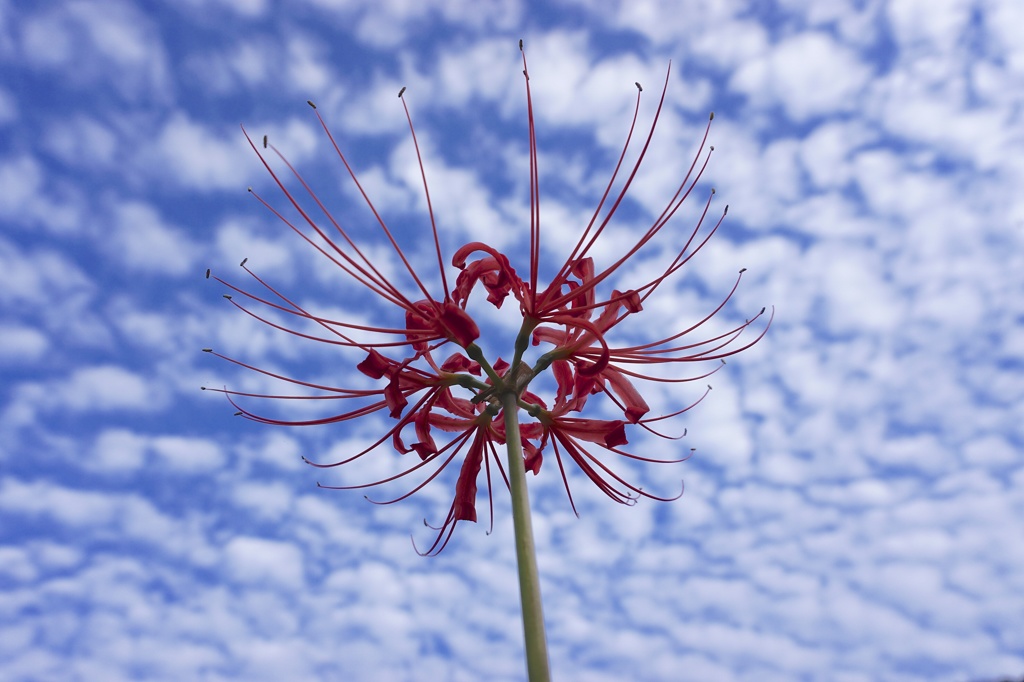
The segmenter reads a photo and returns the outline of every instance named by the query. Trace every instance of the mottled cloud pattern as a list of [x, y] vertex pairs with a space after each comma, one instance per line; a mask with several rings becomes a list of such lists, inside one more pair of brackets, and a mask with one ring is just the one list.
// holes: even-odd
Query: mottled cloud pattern
[[[270, 383], [199, 351], [211, 345], [259, 366], [331, 380], [352, 358], [278, 333], [228, 306], [203, 270], [228, 271], [243, 259], [302, 301], [338, 319], [365, 320], [373, 314], [352, 286], [245, 192], [273, 190], [237, 126], [271, 138], [302, 169], [380, 263], [388, 254], [304, 101], [314, 99], [386, 218], [406, 240], [422, 235], [426, 205], [397, 89], [406, 85], [446, 250], [478, 238], [515, 253], [530, 220], [525, 102], [517, 40], [527, 42], [537, 123], [545, 249], [569, 248], [599, 199], [628, 129], [638, 80], [654, 91], [672, 60], [667, 106], [619, 229], [649, 225], [685, 172], [711, 110], [714, 151], [702, 188], [730, 206], [727, 222], [645, 319], [667, 329], [718, 304], [741, 266], [748, 272], [723, 315], [733, 321], [774, 303], [776, 316], [766, 339], [710, 378], [714, 391], [687, 416], [688, 437], [672, 444], [638, 438], [630, 446], [653, 457], [689, 452], [682, 500], [623, 508], [574, 479], [575, 518], [554, 466], [530, 480], [554, 676], [559, 679], [984, 682], [1024, 675], [1024, 193], [1024, 10], [1016, 0], [779, 3], [561, 0], [541, 9], [522, 3], [295, 2], [287, 6], [258, 0], [165, 3], [79, 0], [61, 3], [0, 3], [0, 647], [0, 679], [320, 680], [522, 680], [522, 647], [508, 501], [497, 494], [495, 526], [464, 524], [441, 557], [421, 560], [412, 550], [452, 498], [448, 480], [396, 506], [370, 506], [359, 494], [318, 490], [314, 484], [376, 480], [399, 470], [392, 454], [326, 474], [301, 464], [303, 454], [326, 462], [363, 449], [387, 428], [385, 417], [334, 427], [277, 430], [232, 417], [232, 407], [200, 385], [263, 392]], [[698, 388], [651, 392], [653, 409], [676, 409], [700, 396]], [[675, 490], [679, 479], [636, 469], [650, 490]], [[497, 313], [486, 320], [498, 349], [511, 317]], [[623, 243], [610, 238], [596, 257], [612, 258]]]

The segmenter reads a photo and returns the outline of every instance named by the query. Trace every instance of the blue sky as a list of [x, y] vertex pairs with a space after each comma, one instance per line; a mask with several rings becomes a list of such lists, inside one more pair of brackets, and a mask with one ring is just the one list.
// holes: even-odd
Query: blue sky
[[[631, 437], [633, 450], [656, 457], [696, 448], [685, 465], [627, 469], [653, 491], [687, 485], [680, 501], [621, 507], [607, 499], [576, 470], [569, 474], [580, 519], [573, 516], [555, 466], [530, 479], [553, 672], [558, 680], [990, 680], [1024, 673], [1024, 213], [1024, 6], [1015, 0], [859, 2], [488, 2], [197, 0], [170, 2], [0, 0], [0, 675], [6, 680], [522, 679], [524, 670], [508, 494], [495, 494], [495, 525], [462, 523], [444, 554], [427, 560], [413, 553], [451, 503], [452, 480], [439, 480], [402, 504], [374, 507], [358, 493], [318, 490], [315, 483], [361, 482], [396, 471], [398, 455], [383, 451], [354, 468], [325, 474], [301, 464], [302, 454], [326, 461], [357, 451], [388, 428], [386, 415], [342, 426], [276, 429], [233, 417], [230, 405], [200, 385], [263, 390], [269, 382], [200, 351], [207, 346], [251, 363], [344, 384], [355, 372], [351, 356], [262, 327], [226, 303], [205, 269], [242, 282], [241, 259], [310, 306], [347, 320], [373, 315], [372, 305], [245, 191], [275, 192], [238, 126], [271, 138], [386, 266], [386, 250], [307, 104], [314, 99], [386, 220], [424, 259], [425, 202], [398, 90], [406, 85], [446, 250], [479, 239], [523, 257], [529, 210], [525, 101], [517, 40], [526, 40], [537, 121], [546, 263], [570, 245], [596, 205], [628, 129], [638, 81], [643, 83], [642, 132], [671, 59], [667, 105], [644, 167], [599, 258], [614, 256], [627, 235], [650, 224], [685, 172], [712, 110], [714, 155], [699, 188], [731, 207], [723, 227], [643, 320], [646, 329], [668, 328], [714, 308], [742, 266], [748, 269], [722, 324], [776, 306], [770, 334], [711, 378], [714, 391], [680, 423], [689, 434], [677, 444]], [[645, 393], [655, 409], [676, 410], [702, 393], [686, 388]], [[500, 349], [516, 328], [509, 315], [486, 314], [485, 341]], [[678, 235], [693, 223], [701, 198], [680, 217]]]

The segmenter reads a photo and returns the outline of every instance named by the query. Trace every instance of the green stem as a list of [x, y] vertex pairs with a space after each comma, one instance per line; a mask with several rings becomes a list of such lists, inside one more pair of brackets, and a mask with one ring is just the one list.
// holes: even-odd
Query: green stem
[[550, 676], [538, 569], [531, 520], [522, 446], [519, 429], [517, 396], [514, 392], [508, 391], [501, 394], [504, 417], [515, 537], [528, 675], [529, 682], [549, 682]]

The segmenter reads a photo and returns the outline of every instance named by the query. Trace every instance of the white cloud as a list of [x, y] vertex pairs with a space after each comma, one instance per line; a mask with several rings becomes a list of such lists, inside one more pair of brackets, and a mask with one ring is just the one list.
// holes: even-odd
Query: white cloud
[[258, 518], [273, 520], [279, 520], [291, 508], [293, 495], [289, 487], [280, 483], [262, 484], [264, 483], [239, 483], [233, 487], [233, 497], [235, 502]]
[[[220, 5], [245, 18], [256, 18], [264, 16], [268, 9], [268, 0], [215, 0], [215, 4]], [[193, 12], [199, 12], [202, 19], [209, 18], [210, 13], [202, 14], [209, 11], [209, 0], [177, 0], [174, 5], [180, 6], [189, 5], [188, 9]]]
[[107, 429], [100, 434], [95, 443], [91, 457], [85, 458], [82, 462], [85, 466], [108, 472], [134, 471], [143, 465], [146, 445], [146, 438], [125, 429]]
[[181, 113], [175, 113], [166, 122], [157, 137], [152, 152], [152, 162], [157, 164], [162, 181], [193, 190], [206, 191], [232, 189], [240, 191], [246, 186], [246, 174], [252, 166], [246, 151], [251, 152], [244, 138], [234, 128], [221, 128], [213, 130]]
[[36, 516], [50, 516], [62, 523], [75, 528], [106, 525], [115, 519], [117, 511], [116, 502], [105, 494], [97, 492], [50, 486], [42, 482], [26, 483], [13, 478], [7, 478], [0, 483], [0, 507], [11, 513], [24, 514]]
[[974, 465], [1005, 466], [1017, 463], [1019, 451], [1010, 444], [1003, 436], [989, 435], [969, 443], [965, 446], [964, 455], [966, 462]]
[[741, 3], [704, 0], [687, 5], [687, 12], [678, 12], [678, 6], [670, 0], [621, 0], [598, 5], [576, 0], [572, 4], [582, 5], [593, 20], [607, 26], [625, 28], [644, 36], [662, 49], [670, 48], [678, 54], [682, 51], [679, 45], [689, 45], [691, 50], [704, 59], [721, 60], [723, 64], [733, 64], [732, 58], [748, 50], [756, 49], [764, 39], [765, 31], [756, 21], [736, 18], [745, 9]]
[[[37, 575], [35, 567], [26, 550], [19, 547], [0, 546], [0, 570], [6, 579], [21, 582], [27, 582], [35, 579]], [[24, 647], [27, 642], [20, 642], [18, 648]]]
[[0, 336], [3, 340], [3, 344], [0, 348], [0, 363], [9, 365], [18, 364], [33, 364], [43, 357], [51, 346], [48, 336], [33, 328], [20, 325], [16, 326], [0, 325]]
[[0, 168], [0, 180], [3, 184], [4, 190], [0, 195], [0, 212], [6, 217], [13, 217], [22, 213], [27, 205], [34, 200], [40, 191], [42, 179], [42, 172], [38, 162], [33, 158], [23, 156], [13, 159], [4, 159]]
[[6, 89], [0, 88], [0, 125], [5, 125], [16, 121], [19, 115], [18, 107], [12, 95]]
[[303, 557], [300, 549], [291, 544], [262, 538], [241, 536], [234, 538], [227, 543], [224, 550], [227, 569], [232, 577], [243, 583], [290, 589], [300, 587], [303, 583]]
[[832, 121], [825, 123], [815, 128], [813, 132], [804, 139], [800, 149], [800, 155], [803, 166], [810, 175], [811, 181], [820, 188], [831, 188], [842, 187], [853, 179], [854, 170], [849, 161], [853, 151], [866, 143], [871, 141], [876, 137], [858, 123]]
[[1024, 18], [1024, 8], [1012, 0], [1003, 0], [990, 3], [982, 17], [991, 41], [986, 44], [987, 48], [992, 49], [1005, 60], [1008, 69], [1019, 74], [1024, 72], [1024, 48], [1017, 39], [1016, 33], [1012, 27]]
[[116, 231], [110, 244], [110, 251], [128, 269], [139, 272], [148, 272], [173, 275], [181, 275], [195, 268], [196, 248], [182, 230], [166, 224], [152, 206], [138, 202], [128, 202], [115, 207], [115, 219]]
[[44, 182], [44, 174], [39, 162], [35, 157], [21, 155], [8, 159], [0, 160], [0, 182], [5, 189], [0, 194], [0, 215], [12, 225], [20, 228], [33, 227], [38, 224], [56, 233], [75, 233], [81, 230], [81, 215], [83, 208], [75, 191], [69, 190], [63, 182]]
[[100, 412], [114, 410], [147, 411], [156, 408], [156, 397], [160, 392], [151, 388], [147, 380], [137, 373], [115, 365], [96, 365], [75, 370], [66, 380], [54, 386], [54, 402], [73, 411], [90, 412]]
[[162, 458], [163, 465], [181, 473], [202, 473], [215, 471], [221, 468], [224, 462], [224, 456], [219, 446], [213, 442], [203, 439], [172, 436], [159, 436], [152, 441], [153, 450]]
[[138, 310], [134, 301], [119, 301], [112, 306], [109, 314], [121, 335], [133, 345], [163, 354], [164, 356], [181, 349], [185, 340], [181, 337], [188, 334], [190, 325], [183, 323], [181, 314], [167, 314]]
[[815, 116], [845, 112], [856, 106], [857, 96], [868, 82], [870, 71], [854, 52], [823, 33], [805, 33], [786, 39], [760, 57], [749, 61], [737, 71], [731, 80], [731, 87], [751, 98], [753, 107], [763, 109], [773, 106], [781, 106], [793, 120], [801, 121]]
[[225, 456], [218, 445], [208, 440], [175, 436], [152, 436], [121, 428], [105, 429], [96, 439], [91, 456], [76, 462], [86, 468], [111, 474], [133, 472], [148, 464], [164, 472], [170, 471], [182, 475], [199, 475], [217, 471], [223, 467]]
[[258, 17], [263, 16], [268, 10], [268, 0], [220, 0], [221, 3], [241, 15], [247, 17]]
[[[285, 224], [276, 225], [280, 230], [280, 236], [273, 240], [266, 238], [263, 233], [257, 233], [246, 227], [242, 221], [231, 220], [219, 226], [216, 235], [216, 241], [222, 260], [234, 264], [241, 262], [242, 258], [251, 259], [253, 269], [258, 269], [262, 276], [288, 272], [289, 256], [291, 252], [302, 245], [301, 238], [293, 234]], [[246, 276], [244, 272], [237, 270]]]
[[248, 447], [240, 448], [240, 457], [243, 461], [252, 458], [272, 466], [276, 469], [291, 471], [304, 466], [301, 462], [302, 448], [298, 440], [279, 431], [275, 431], [261, 436], [256, 447]]
[[438, 15], [447, 23], [466, 29], [489, 31], [507, 30], [519, 25], [519, 19], [522, 9], [518, 1], [502, 3], [488, 3], [483, 5], [466, 0], [458, 0], [436, 4], [413, 2], [406, 0], [387, 0], [375, 2], [339, 2], [335, 0], [309, 0], [310, 3], [327, 9], [336, 14], [340, 11], [346, 15], [354, 15], [354, 30], [359, 39], [377, 48], [394, 49], [412, 38], [429, 25], [427, 21]]
[[45, 144], [48, 150], [59, 157], [65, 164], [80, 167], [109, 166], [115, 159], [120, 146], [120, 141], [116, 133], [106, 124], [91, 117], [78, 116], [69, 120], [61, 120], [52, 124], [46, 133]]
[[913, 55], [917, 47], [922, 47], [928, 51], [948, 52], [956, 48], [959, 36], [968, 21], [971, 10], [969, 4], [959, 0], [941, 0], [933, 3], [923, 0], [909, 0], [885, 6], [887, 14], [895, 39], [903, 49]]
[[286, 49], [287, 53], [285, 60], [287, 71], [285, 78], [296, 91], [308, 93], [309, 97], [316, 99], [316, 95], [336, 80], [328, 65], [329, 61], [323, 56], [324, 50], [315, 37], [309, 36], [296, 36], [289, 41]]
[[59, 74], [74, 88], [100, 84], [113, 88], [129, 101], [139, 99], [142, 93], [162, 98], [169, 92], [171, 84], [165, 55], [154, 25], [145, 14], [126, 2], [97, 2], [93, 0], [76, 0], [55, 8], [46, 8], [36, 14], [24, 17], [21, 33], [21, 48], [26, 59], [32, 64]]

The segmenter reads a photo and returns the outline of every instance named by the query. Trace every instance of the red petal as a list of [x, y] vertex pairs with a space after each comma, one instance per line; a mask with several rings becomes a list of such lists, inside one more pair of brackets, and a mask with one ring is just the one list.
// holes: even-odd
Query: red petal
[[444, 335], [462, 347], [470, 346], [481, 334], [477, 325], [467, 312], [452, 302], [448, 301], [442, 304], [440, 322], [443, 327]]
[[442, 363], [440, 368], [444, 371], [453, 373], [466, 372], [479, 376], [481, 372], [480, 364], [470, 359], [461, 353], [454, 353]]
[[575, 377], [573, 371], [572, 364], [565, 360], [557, 360], [552, 363], [551, 368], [558, 387], [555, 402], [555, 409], [562, 405], [572, 393], [575, 386]]
[[649, 412], [650, 408], [630, 380], [617, 369], [613, 367], [609, 367], [601, 374], [611, 385], [612, 390], [625, 406], [625, 416], [630, 423], [637, 423], [645, 414]]
[[620, 446], [628, 443], [625, 433], [624, 422], [620, 420], [605, 420], [574, 418], [559, 418], [554, 421], [551, 428], [577, 439], [595, 443], [607, 448]]
[[[488, 291], [488, 300], [498, 308], [509, 292], [513, 293], [520, 302], [527, 288], [525, 283], [521, 280], [505, 255], [482, 242], [471, 242], [458, 249], [453, 256], [452, 262], [454, 266], [465, 271], [458, 277], [455, 295], [455, 303], [464, 304], [477, 281], [482, 282]], [[466, 262], [468, 255], [478, 251], [486, 253], [489, 257], [480, 258], [467, 267]]]
[[524, 464], [526, 471], [532, 471], [534, 475], [538, 475], [542, 464], [543, 457], [541, 449], [526, 440], [522, 443], [525, 453]]
[[364, 374], [373, 379], [379, 379], [386, 375], [388, 369], [397, 363], [382, 355], [375, 350], [370, 350], [366, 359], [357, 365], [357, 369]]
[[484, 438], [478, 433], [471, 446], [463, 463], [456, 486], [456, 491], [453, 506], [453, 517], [455, 521], [464, 520], [477, 522], [475, 503], [477, 488], [476, 480], [481, 467], [484, 443]]
[[412, 444], [412, 448], [417, 452], [421, 459], [426, 459], [430, 456], [436, 454], [438, 450], [430, 432], [430, 410], [426, 406], [420, 409], [415, 418], [415, 429], [419, 442]]
[[401, 390], [397, 374], [389, 382], [387, 386], [384, 390], [384, 396], [386, 403], [390, 410], [390, 417], [398, 419], [408, 402]]

